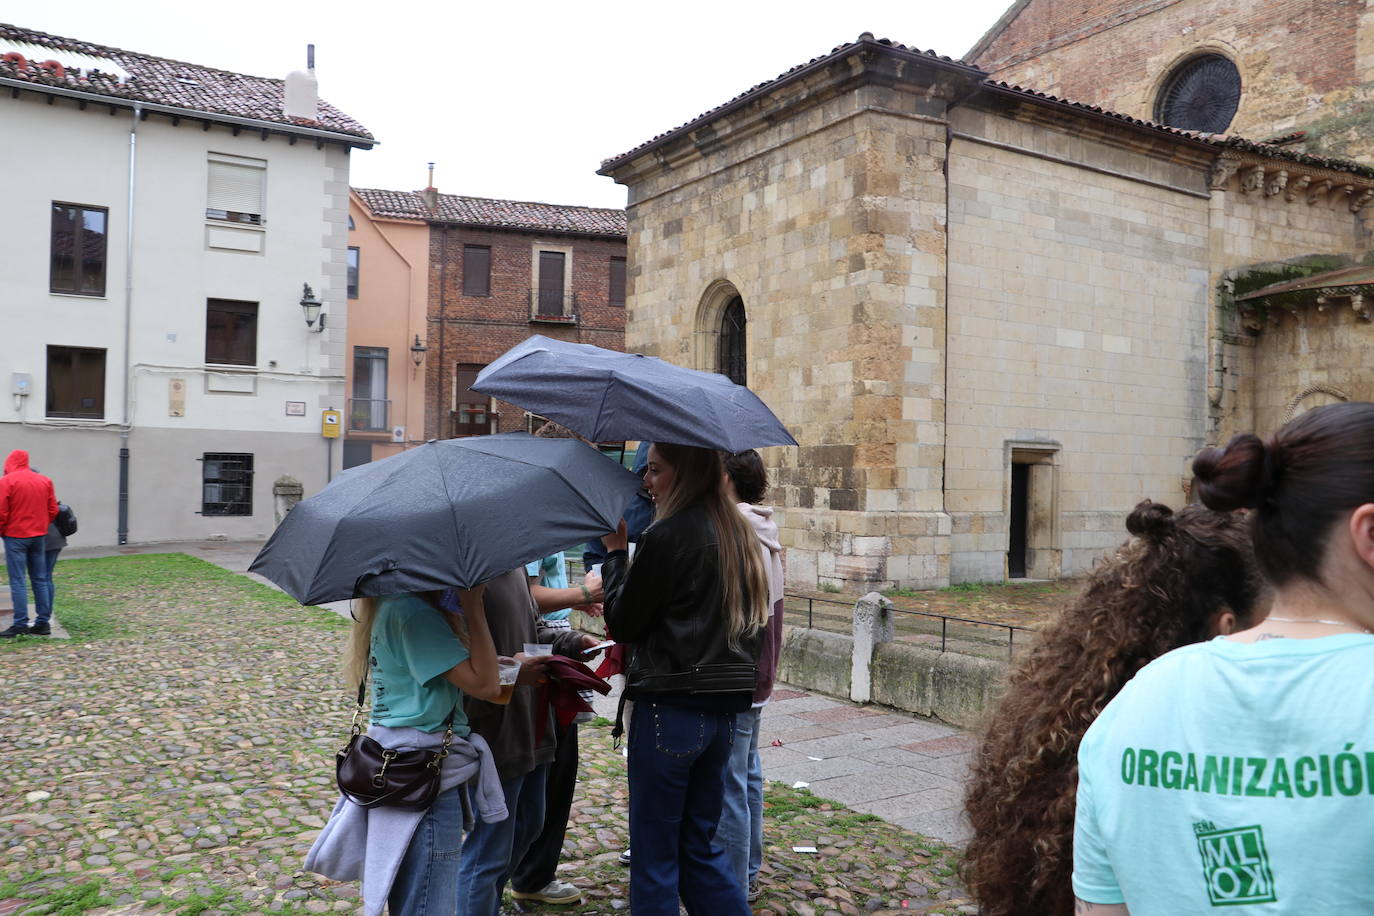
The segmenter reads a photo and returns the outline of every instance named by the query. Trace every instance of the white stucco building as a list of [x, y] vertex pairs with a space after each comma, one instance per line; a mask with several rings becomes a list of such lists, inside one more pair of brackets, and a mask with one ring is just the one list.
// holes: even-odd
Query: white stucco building
[[[266, 536], [274, 528], [273, 482], [286, 474], [302, 482], [307, 496], [339, 469], [341, 446], [321, 436], [322, 410], [345, 408], [344, 371], [348, 271], [347, 218], [349, 154], [375, 142], [362, 126], [316, 97], [312, 72], [264, 80], [0, 25], [0, 123], [8, 140], [0, 149], [0, 325], [0, 454], [22, 447], [80, 517], [79, 545], [197, 538]], [[324, 315], [309, 328], [302, 301], [308, 283]]]

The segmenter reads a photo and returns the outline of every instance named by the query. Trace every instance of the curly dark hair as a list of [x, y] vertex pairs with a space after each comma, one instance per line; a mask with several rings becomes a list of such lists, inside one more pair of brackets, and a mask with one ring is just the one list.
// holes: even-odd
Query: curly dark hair
[[1190, 505], [1175, 515], [1168, 507], [1146, 500], [1138, 505], [1126, 521], [1133, 538], [1097, 562], [1081, 594], [1038, 632], [1032, 647], [1012, 671], [1005, 694], [987, 718], [981, 744], [975, 755], [964, 807], [974, 831], [963, 864], [965, 880], [983, 916], [1057, 916], [1074, 912], [1071, 880], [1078, 748], [1084, 733], [1105, 706], [1146, 663], [1175, 648], [1211, 637], [1220, 612], [1232, 610], [1241, 626], [1249, 626], [1261, 597], [1261, 587], [1243, 518]]

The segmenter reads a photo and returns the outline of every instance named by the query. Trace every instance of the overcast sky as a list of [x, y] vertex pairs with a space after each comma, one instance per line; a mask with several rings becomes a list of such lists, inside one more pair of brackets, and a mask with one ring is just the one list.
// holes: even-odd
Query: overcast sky
[[50, 33], [254, 75], [279, 76], [304, 65], [306, 43], [314, 42], [321, 95], [366, 126], [381, 144], [352, 156], [352, 185], [412, 190], [425, 186], [427, 161], [436, 161], [436, 184], [441, 191], [477, 196], [613, 207], [625, 205], [625, 189], [595, 172], [600, 163], [864, 32], [955, 57], [962, 56], [1010, 5], [1011, 0], [795, 0], [785, 3], [758, 0], [606, 3], [494, 0], [420, 3], [409, 0], [317, 3], [257, 0], [207, 5], [180, 0], [64, 0], [60, 3], [0, 4], [0, 21]]

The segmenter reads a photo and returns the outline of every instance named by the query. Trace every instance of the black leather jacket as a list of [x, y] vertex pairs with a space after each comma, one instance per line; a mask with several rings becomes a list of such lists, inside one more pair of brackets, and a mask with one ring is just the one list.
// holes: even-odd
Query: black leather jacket
[[695, 505], [650, 526], [639, 539], [634, 562], [626, 571], [627, 555], [623, 550], [609, 553], [602, 567], [605, 617], [611, 636], [628, 647], [626, 667], [627, 693], [753, 694], [763, 631], [741, 638], [739, 648], [730, 648], [719, 586], [717, 537], [705, 506]]

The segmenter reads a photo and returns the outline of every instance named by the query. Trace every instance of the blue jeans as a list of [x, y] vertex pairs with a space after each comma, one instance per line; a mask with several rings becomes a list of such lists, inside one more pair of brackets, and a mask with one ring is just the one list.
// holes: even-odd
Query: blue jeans
[[55, 605], [55, 580], [53, 576], [54, 570], [60, 554], [63, 548], [60, 547], [54, 550], [46, 550], [45, 554], [48, 589], [47, 590], [48, 599], [47, 602], [50, 614]]
[[715, 838], [721, 817], [725, 778], [734, 737], [735, 715], [728, 713], [700, 712], [639, 697], [636, 702], [628, 741], [629, 819], [632, 846], [630, 907], [635, 916], [677, 916], [679, 896], [690, 916], [751, 916], [743, 887], [724, 848]]
[[503, 889], [511, 874], [543, 827], [548, 764], [543, 764], [523, 776], [501, 781], [509, 816], [505, 820], [489, 824], [479, 820], [463, 842], [457, 893], [458, 916], [498, 916]]
[[44, 535], [28, 538], [4, 537], [7, 571], [13, 608], [13, 624], [22, 627], [28, 625], [28, 611], [26, 571], [33, 588], [37, 624], [47, 624], [51, 616], [50, 584], [44, 546]]
[[726, 774], [722, 813], [716, 837], [730, 855], [737, 879], [746, 887], [756, 879], [762, 860], [762, 779], [758, 745], [762, 708], [753, 708], [736, 716], [729, 766]]
[[391, 913], [419, 916], [457, 916], [458, 880], [463, 820], [460, 792], [466, 791], [466, 786], [456, 786], [439, 795], [416, 829], [400, 865], [388, 897], [388, 905]]

